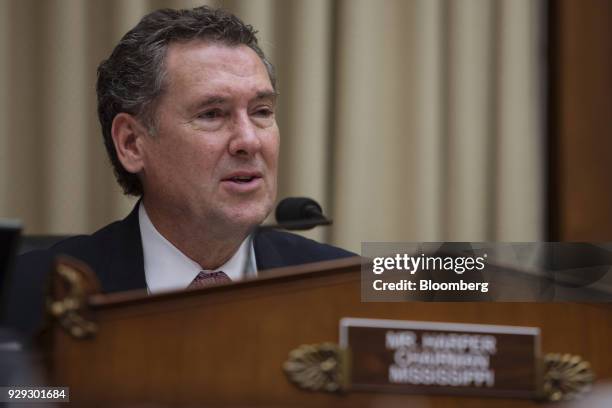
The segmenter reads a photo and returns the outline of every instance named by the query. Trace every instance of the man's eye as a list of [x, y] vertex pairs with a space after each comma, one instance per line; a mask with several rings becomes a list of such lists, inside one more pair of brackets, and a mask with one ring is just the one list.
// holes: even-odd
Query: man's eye
[[272, 109], [268, 108], [261, 108], [257, 110], [256, 109], [255, 114], [256, 116], [265, 117], [269, 117], [273, 115], [274, 113], [274, 111]]
[[199, 118], [206, 119], [215, 119], [220, 118], [223, 116], [223, 112], [219, 109], [215, 109], [213, 110], [205, 111], [199, 115]]

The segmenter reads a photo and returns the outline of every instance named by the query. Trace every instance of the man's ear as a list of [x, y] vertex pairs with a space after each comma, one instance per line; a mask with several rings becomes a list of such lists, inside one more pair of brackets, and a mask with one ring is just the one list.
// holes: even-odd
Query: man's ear
[[147, 131], [137, 118], [130, 114], [123, 112], [116, 115], [113, 121], [111, 131], [116, 152], [119, 160], [126, 171], [136, 174], [140, 172], [144, 167], [143, 156], [144, 137], [147, 137]]

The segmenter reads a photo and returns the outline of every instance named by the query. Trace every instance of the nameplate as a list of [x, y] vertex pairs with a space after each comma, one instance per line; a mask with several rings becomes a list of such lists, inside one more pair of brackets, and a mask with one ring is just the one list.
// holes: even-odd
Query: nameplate
[[420, 394], [436, 394], [517, 398], [534, 398], [536, 394], [540, 345], [538, 328], [506, 326], [351, 318], [343, 318], [340, 323], [340, 346], [349, 349], [351, 357], [350, 378], [351, 390], [364, 391], [402, 392]]

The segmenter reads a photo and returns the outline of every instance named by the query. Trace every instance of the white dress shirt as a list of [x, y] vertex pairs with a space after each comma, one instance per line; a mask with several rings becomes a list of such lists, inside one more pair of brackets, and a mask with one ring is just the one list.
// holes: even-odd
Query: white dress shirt
[[234, 281], [243, 279], [243, 270], [246, 258], [250, 257], [246, 269], [246, 276], [256, 276], [257, 270], [253, 245], [251, 240], [247, 237], [242, 243], [237, 251], [225, 264], [214, 270], [205, 270], [197, 263], [184, 254], [157, 231], [147, 214], [144, 206], [141, 201], [138, 212], [141, 237], [142, 241], [146, 282], [149, 293], [157, 293], [172, 290], [178, 290], [185, 289], [201, 271], [210, 272], [222, 271]]

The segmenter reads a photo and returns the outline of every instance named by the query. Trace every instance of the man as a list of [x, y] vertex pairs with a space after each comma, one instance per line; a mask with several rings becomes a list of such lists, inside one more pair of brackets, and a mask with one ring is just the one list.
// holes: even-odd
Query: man
[[90, 236], [73, 237], [45, 251], [35, 251], [20, 258], [17, 275], [23, 276], [48, 269], [55, 254], [66, 254], [85, 261], [96, 272], [105, 293], [146, 288], [150, 293], [207, 285], [214, 282], [241, 279], [245, 268], [250, 275], [269, 268], [353, 256], [349, 252], [286, 233], [275, 231], [260, 233], [251, 240], [248, 235], [270, 214], [276, 197], [279, 132], [275, 118], [277, 95], [273, 68], [259, 47], [253, 29], [226, 11], [200, 7], [192, 10], [160, 10], [146, 16], [123, 37], [111, 55], [98, 69], [98, 109], [105, 145], [118, 180], [125, 193], [142, 197], [131, 214], [122, 221], [111, 224]]

